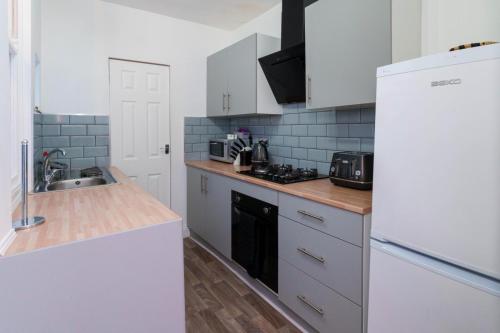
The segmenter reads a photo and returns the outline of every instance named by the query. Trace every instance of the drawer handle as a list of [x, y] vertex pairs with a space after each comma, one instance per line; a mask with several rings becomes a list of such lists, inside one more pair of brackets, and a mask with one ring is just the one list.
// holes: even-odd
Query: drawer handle
[[297, 248], [297, 250], [303, 254], [312, 258], [323, 264], [325, 264], [325, 260], [324, 257], [320, 256], [317, 256], [308, 251], [307, 249], [303, 248]]
[[324, 310], [320, 307], [317, 306], [313, 304], [305, 297], [301, 295], [297, 295], [297, 298], [306, 305], [308, 306], [322, 316], [324, 316]]
[[321, 216], [316, 215], [303, 210], [298, 210], [297, 212], [300, 214], [310, 217], [317, 220], [321, 222], [324, 222], [324, 218]]

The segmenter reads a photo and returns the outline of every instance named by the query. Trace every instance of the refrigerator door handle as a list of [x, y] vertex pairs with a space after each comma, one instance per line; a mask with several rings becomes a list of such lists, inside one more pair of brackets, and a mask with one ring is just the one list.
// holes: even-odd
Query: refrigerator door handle
[[372, 238], [370, 243], [372, 250], [378, 250], [387, 254], [398, 258], [412, 264], [434, 272], [446, 277], [468, 285], [494, 295], [500, 298], [500, 281], [445, 262], [400, 246], [393, 243], [380, 241]]

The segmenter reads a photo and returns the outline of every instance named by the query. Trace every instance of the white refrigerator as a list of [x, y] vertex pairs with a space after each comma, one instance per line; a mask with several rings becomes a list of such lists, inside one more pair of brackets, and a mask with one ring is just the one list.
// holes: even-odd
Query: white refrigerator
[[377, 96], [374, 179], [369, 289], [368, 333], [500, 333], [500, 44], [429, 56], [379, 68], [377, 75]]

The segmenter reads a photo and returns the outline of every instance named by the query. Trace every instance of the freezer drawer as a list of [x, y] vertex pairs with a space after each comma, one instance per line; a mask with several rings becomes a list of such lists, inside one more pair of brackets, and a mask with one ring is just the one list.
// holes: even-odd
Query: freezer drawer
[[279, 219], [279, 256], [297, 267], [319, 281], [360, 305], [362, 304], [362, 248], [333, 237], [301, 224], [280, 216]]
[[344, 333], [362, 333], [362, 308], [313, 279], [284, 260], [279, 259], [279, 299], [303, 319], [320, 332], [331, 333], [335, 332]]
[[399, 247], [382, 243], [372, 240], [370, 270], [368, 321], [368, 333], [468, 333], [472, 332], [491, 333], [500, 333], [500, 283], [469, 272], [433, 259]]

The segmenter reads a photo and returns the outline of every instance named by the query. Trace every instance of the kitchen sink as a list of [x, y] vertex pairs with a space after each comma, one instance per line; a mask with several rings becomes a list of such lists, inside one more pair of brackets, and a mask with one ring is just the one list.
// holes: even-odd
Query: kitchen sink
[[106, 185], [107, 183], [106, 179], [95, 177], [87, 178], [73, 179], [53, 182], [46, 187], [47, 191], [51, 191], [71, 189], [78, 188], [94, 186], [101, 185]]
[[100, 168], [102, 172], [102, 176], [79, 178], [71, 179], [56, 181], [48, 183], [41, 183], [36, 187], [35, 192], [47, 192], [74, 189], [105, 185], [116, 183], [116, 181], [106, 168]]

